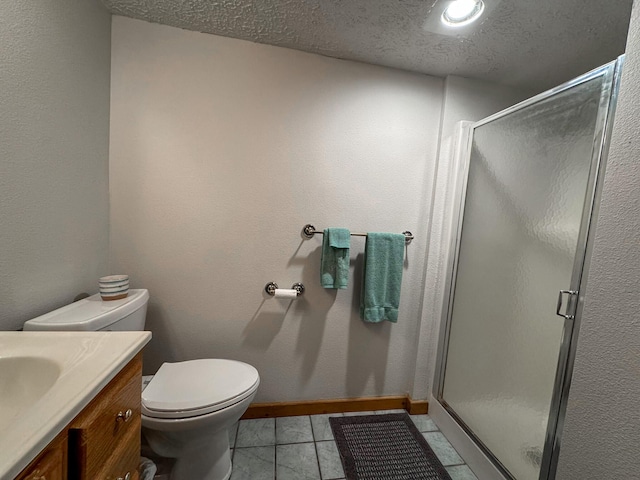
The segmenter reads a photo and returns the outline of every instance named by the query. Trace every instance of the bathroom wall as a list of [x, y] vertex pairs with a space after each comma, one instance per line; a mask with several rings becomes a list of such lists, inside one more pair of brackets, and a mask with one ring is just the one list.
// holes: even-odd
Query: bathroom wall
[[[115, 16], [113, 20], [110, 168], [112, 273], [130, 273], [133, 285], [150, 289], [151, 299], [147, 325], [155, 337], [146, 351], [145, 368], [152, 372], [161, 362], [203, 357], [225, 357], [246, 361], [258, 367], [262, 382], [256, 402], [407, 394], [412, 387], [422, 298], [427, 236], [440, 125], [443, 88], [442, 79], [162, 26]], [[306, 241], [299, 232], [307, 222], [319, 228], [342, 225], [356, 232], [410, 230], [417, 236], [406, 252], [399, 323], [366, 325], [358, 317], [364, 238], [352, 238], [350, 287], [346, 290], [324, 290], [319, 286], [320, 236]], [[293, 303], [265, 296], [263, 288], [271, 280], [286, 288], [301, 280], [307, 288], [303, 297]]]
[[20, 329], [24, 321], [70, 302], [78, 292], [96, 290], [97, 278], [108, 270], [108, 163], [110, 60], [110, 15], [99, 2], [76, 0], [47, 0], [34, 2], [3, 2], [0, 6], [0, 177], [0, 330]]
[[563, 437], [557, 478], [561, 480], [637, 478], [640, 467], [638, 448], [640, 444], [639, 376], [640, 368], [640, 246], [638, 239], [640, 228], [640, 183], [638, 126], [640, 118], [640, 7], [636, 1], [633, 9], [619, 99], [609, 154], [581, 324], [576, 358]]

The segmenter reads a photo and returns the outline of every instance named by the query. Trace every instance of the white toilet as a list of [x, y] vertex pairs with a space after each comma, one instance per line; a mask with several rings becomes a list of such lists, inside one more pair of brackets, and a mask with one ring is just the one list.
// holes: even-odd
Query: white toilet
[[[174, 363], [164, 363], [145, 388], [142, 395], [142, 422], [144, 434], [152, 449], [159, 455], [176, 459], [170, 480], [228, 480], [231, 474], [231, 465], [228, 435], [228, 430], [245, 412], [255, 395], [259, 384], [259, 374], [253, 366], [238, 361], [218, 359], [201, 359]], [[82, 330], [120, 331], [144, 329], [149, 294], [146, 289], [130, 290], [128, 298], [104, 302], [99, 295], [92, 296], [26, 322], [23, 330], [42, 330], [57, 331]]]

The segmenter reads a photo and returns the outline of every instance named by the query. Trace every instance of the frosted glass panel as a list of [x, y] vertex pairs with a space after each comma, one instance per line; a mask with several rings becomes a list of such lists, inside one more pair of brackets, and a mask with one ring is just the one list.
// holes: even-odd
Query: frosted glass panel
[[591, 162], [594, 135], [603, 80], [599, 77], [474, 129], [446, 364], [443, 399], [517, 480], [538, 480], [564, 321], [555, 314], [558, 291], [570, 287]]

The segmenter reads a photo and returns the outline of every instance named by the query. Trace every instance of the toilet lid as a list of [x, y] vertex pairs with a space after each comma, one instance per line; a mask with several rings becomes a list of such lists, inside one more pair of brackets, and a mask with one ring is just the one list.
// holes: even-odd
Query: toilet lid
[[164, 363], [142, 393], [142, 406], [143, 414], [153, 417], [170, 418], [185, 418], [212, 412], [236, 403], [254, 392], [259, 382], [259, 374], [253, 366], [238, 361], [221, 359], [200, 359], [174, 363]]

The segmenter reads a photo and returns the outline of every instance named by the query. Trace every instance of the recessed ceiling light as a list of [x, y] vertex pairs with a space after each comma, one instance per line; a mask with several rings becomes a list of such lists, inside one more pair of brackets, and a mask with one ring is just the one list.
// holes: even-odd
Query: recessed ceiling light
[[467, 25], [479, 18], [484, 10], [484, 4], [482, 0], [454, 0], [447, 6], [442, 15], [442, 22], [449, 26], [456, 27]]

